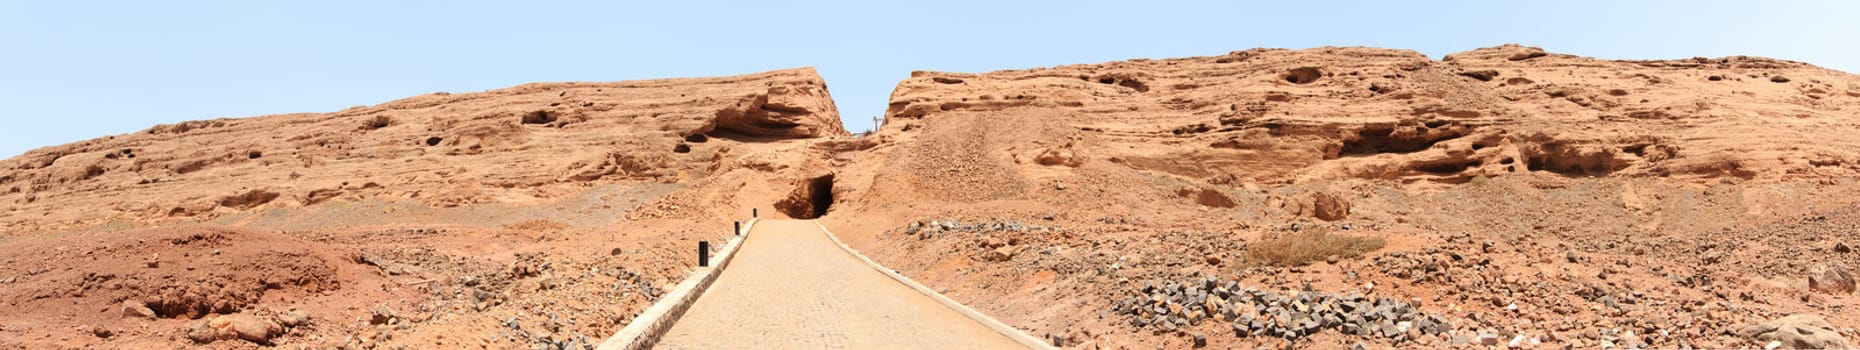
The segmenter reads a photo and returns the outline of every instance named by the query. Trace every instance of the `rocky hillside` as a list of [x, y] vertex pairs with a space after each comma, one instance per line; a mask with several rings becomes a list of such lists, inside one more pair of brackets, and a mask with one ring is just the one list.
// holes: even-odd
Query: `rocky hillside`
[[1213, 57], [1132, 61], [977, 74], [917, 72], [894, 91], [885, 136], [902, 139], [934, 132], [939, 121], [974, 115], [1005, 116], [1040, 115], [1038, 122], [975, 136], [982, 137], [1038, 128], [1043, 137], [999, 143], [1020, 148], [993, 150], [1015, 163], [1071, 169], [1095, 160], [1199, 181], [1288, 183], [1324, 179], [1373, 179], [1406, 182], [1464, 183], [1473, 177], [1540, 172], [1568, 176], [1664, 177], [1682, 179], [1729, 177], [1766, 180], [1849, 176], [1860, 170], [1854, 115], [1860, 108], [1860, 77], [1795, 62], [1751, 57], [1657, 61], [1613, 61], [1548, 53], [1531, 47], [1503, 46], [1453, 54], [1437, 61], [1413, 51], [1365, 48], [1321, 48], [1296, 51], [1255, 49]]
[[826, 155], [846, 136], [824, 82], [811, 68], [728, 77], [595, 83], [542, 83], [476, 93], [438, 93], [331, 113], [195, 121], [38, 150], [0, 163], [0, 305], [10, 311], [0, 319], [0, 349], [131, 348], [252, 348], [252, 344], [310, 348], [529, 348], [580, 349], [612, 334], [689, 273], [696, 242], [731, 236], [729, 221], [747, 218], [752, 207], [770, 213], [810, 175], [824, 173]]
[[884, 126], [835, 178], [837, 199], [829, 225], [884, 262], [988, 312], [1063, 344], [1118, 347], [1388, 346], [1427, 347], [1490, 341], [1598, 346], [1764, 346], [1768, 343], [1740, 330], [1792, 314], [1825, 315], [1838, 328], [1860, 325], [1843, 307], [1854, 302], [1850, 273], [1860, 262], [1853, 252], [1852, 212], [1860, 154], [1860, 76], [1783, 60], [1747, 57], [1620, 61], [1551, 53], [1509, 44], [1432, 58], [1413, 51], [1370, 48], [1252, 49], [1219, 56], [1127, 61], [981, 73], [916, 72], [896, 86]]
[[8, 204], [0, 216], [6, 236], [119, 222], [209, 217], [231, 212], [300, 207], [333, 200], [406, 199], [443, 207], [472, 204], [534, 202], [578, 193], [589, 183], [618, 182], [684, 183], [716, 172], [731, 152], [746, 153], [746, 146], [781, 139], [847, 136], [823, 81], [812, 69], [794, 69], [731, 77], [596, 83], [541, 83], [476, 93], [437, 93], [335, 112], [196, 121], [159, 126], [140, 132], [45, 148], [0, 162], [0, 202]]

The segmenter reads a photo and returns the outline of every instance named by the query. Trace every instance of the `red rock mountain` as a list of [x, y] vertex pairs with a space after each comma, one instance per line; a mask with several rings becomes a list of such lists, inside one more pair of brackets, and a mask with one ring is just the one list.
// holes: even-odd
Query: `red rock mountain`
[[688, 272], [696, 241], [724, 239], [732, 222], [757, 209], [763, 217], [818, 218], [843, 239], [880, 262], [965, 304], [1061, 346], [1082, 348], [1439, 347], [1525, 345], [1589, 347], [1839, 347], [1860, 321], [1852, 311], [1860, 205], [1860, 76], [1789, 61], [1752, 57], [1625, 61], [1557, 54], [1508, 44], [1432, 58], [1415, 51], [1372, 48], [1253, 49], [1217, 56], [1127, 61], [979, 73], [915, 72], [894, 90], [883, 126], [870, 135], [848, 135], [822, 79], [809, 68], [716, 78], [527, 85], [478, 93], [434, 94], [336, 112], [188, 122], [34, 151], [0, 162], [0, 299], [0, 346], [29, 348], [302, 345], [318, 347], [469, 348], [581, 347], [614, 332]]

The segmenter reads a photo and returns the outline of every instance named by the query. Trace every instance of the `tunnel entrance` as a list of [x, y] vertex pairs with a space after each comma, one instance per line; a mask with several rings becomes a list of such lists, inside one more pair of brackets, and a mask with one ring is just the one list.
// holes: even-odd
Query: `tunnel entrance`
[[834, 174], [825, 175], [802, 181], [790, 195], [775, 204], [776, 208], [788, 216], [797, 219], [814, 219], [825, 215], [834, 201], [833, 192]]

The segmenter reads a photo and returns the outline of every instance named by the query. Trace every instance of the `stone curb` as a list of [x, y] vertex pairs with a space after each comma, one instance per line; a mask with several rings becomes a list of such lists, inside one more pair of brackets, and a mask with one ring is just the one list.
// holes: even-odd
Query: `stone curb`
[[685, 279], [659, 300], [632, 320], [628, 325], [600, 344], [598, 350], [640, 350], [652, 348], [693, 303], [699, 298], [727, 267], [755, 224], [759, 219], [752, 218], [744, 224], [740, 233], [731, 238], [715, 258], [711, 268], [697, 268]]
[[822, 224], [816, 220], [816, 225], [837, 245], [844, 251], [864, 262], [870, 267], [936, 301], [953, 310], [1018, 343], [1031, 349], [1056, 349], [1048, 344], [1032, 336], [951, 299], [894, 271], [879, 264], [841, 241]]

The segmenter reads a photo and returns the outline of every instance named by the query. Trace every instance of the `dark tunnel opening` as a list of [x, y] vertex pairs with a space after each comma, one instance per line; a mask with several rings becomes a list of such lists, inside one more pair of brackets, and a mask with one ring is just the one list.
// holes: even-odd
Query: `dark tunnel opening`
[[834, 175], [828, 174], [803, 181], [788, 197], [777, 203], [776, 207], [788, 216], [798, 219], [814, 219], [826, 215], [834, 201], [833, 189], [834, 181]]

